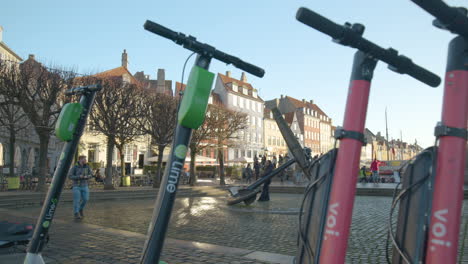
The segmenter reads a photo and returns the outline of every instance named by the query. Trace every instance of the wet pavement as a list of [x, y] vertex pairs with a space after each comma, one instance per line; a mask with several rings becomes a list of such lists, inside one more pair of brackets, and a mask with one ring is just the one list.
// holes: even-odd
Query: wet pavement
[[[168, 233], [168, 238], [190, 241], [194, 241], [229, 247], [282, 254], [292, 256], [296, 255], [296, 243], [298, 223], [298, 213], [302, 196], [297, 194], [284, 194], [272, 193], [270, 202], [256, 203], [249, 207], [241, 205], [229, 207], [225, 204], [225, 198], [221, 196], [205, 197], [183, 197], [177, 198]], [[391, 197], [375, 197], [357, 196], [353, 212], [353, 221], [347, 256], [347, 263], [386, 263], [385, 257], [388, 214], [391, 203]], [[56, 213], [56, 218], [64, 224], [57, 224], [58, 229], [80, 229], [83, 223], [112, 228], [118, 230], [125, 230], [145, 235], [152, 215], [153, 200], [148, 199], [143, 200], [96, 202], [90, 202], [86, 210], [86, 218], [80, 223], [73, 223], [71, 204], [61, 204]], [[121, 243], [101, 232], [96, 233], [88, 231], [79, 237], [85, 239], [84, 246], [89, 249], [99, 249], [103, 247], [112, 251], [112, 243]], [[464, 245], [468, 245], [468, 201], [464, 200], [464, 206], [460, 249]], [[228, 263], [263, 263], [240, 258], [236, 260], [220, 260], [215, 258], [225, 256], [222, 254], [209, 253], [207, 261], [199, 263]], [[142, 235], [137, 242], [126, 239], [125, 243], [132, 244], [131, 251], [127, 252], [130, 256], [134, 256], [136, 261], [141, 248], [133, 246], [142, 244]], [[183, 253], [175, 247], [167, 246], [164, 253], [167, 260]], [[19, 213], [33, 216], [39, 213], [40, 208], [23, 208], [15, 210]], [[464, 246], [460, 254], [463, 262], [468, 262], [468, 246]], [[52, 236], [52, 241], [60, 241], [65, 239]], [[98, 253], [91, 250], [87, 256]], [[194, 259], [185, 263], [198, 263]], [[183, 258], [188, 258], [193, 256], [179, 256]], [[204, 256], [202, 250], [199, 257]], [[55, 224], [51, 230], [55, 230]]]

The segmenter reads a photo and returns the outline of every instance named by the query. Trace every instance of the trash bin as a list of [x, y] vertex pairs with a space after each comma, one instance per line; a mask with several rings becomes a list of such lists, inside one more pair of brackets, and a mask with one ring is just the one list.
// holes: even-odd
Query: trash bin
[[124, 176], [123, 179], [123, 186], [124, 186], [126, 187], [131, 186], [131, 177], [129, 176]]
[[20, 178], [18, 177], [7, 177], [8, 189], [9, 190], [15, 190], [19, 189], [20, 185]]

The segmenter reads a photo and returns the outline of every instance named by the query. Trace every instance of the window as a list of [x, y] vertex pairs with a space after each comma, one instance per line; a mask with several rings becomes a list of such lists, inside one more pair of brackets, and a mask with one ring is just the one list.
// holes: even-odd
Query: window
[[257, 109], [260, 114], [261, 112], [261, 103], [257, 103]]
[[132, 155], [131, 150], [132, 150], [130, 145], [126, 145], [125, 148], [125, 154], [124, 159], [125, 157], [125, 162], [131, 162]]
[[240, 108], [244, 108], [244, 99], [239, 97], [240, 98], [240, 102], [239, 106]]
[[248, 111], [250, 109], [250, 105], [249, 101], [251, 100], [246, 99], [245, 102], [245, 106]]
[[237, 96], [235, 95], [230, 95], [232, 99], [233, 105], [234, 106], [238, 107], [236, 106], [238, 106], [237, 101]]
[[248, 89], [244, 87], [243, 88], [243, 94], [248, 95]]
[[252, 125], [255, 126], [256, 126], [256, 118], [254, 117], [252, 117]]
[[271, 145], [271, 137], [269, 135], [268, 140], [268, 145]]
[[254, 98], [257, 98], [257, 91], [253, 90], [252, 95]]
[[238, 88], [237, 84], [233, 83], [232, 82], [232, 87], [233, 91], [238, 92]]
[[259, 116], [258, 119], [258, 124], [257, 122], [258, 127], [260, 127], [261, 129], [262, 125], [262, 120]]

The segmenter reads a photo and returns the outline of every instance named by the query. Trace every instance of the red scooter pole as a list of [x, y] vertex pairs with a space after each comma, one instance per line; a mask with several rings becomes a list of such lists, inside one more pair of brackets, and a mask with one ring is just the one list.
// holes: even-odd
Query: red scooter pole
[[[361, 140], [354, 138], [342, 138], [340, 144], [335, 165], [335, 170], [330, 197], [328, 204], [328, 209], [319, 263], [344, 263], [351, 219], [354, 198], [356, 190], [357, 178], [352, 172], [358, 172], [362, 144]], [[377, 61], [361, 51], [357, 51], [354, 58], [353, 72], [348, 93], [343, 127], [344, 131], [350, 131], [357, 132], [362, 135], [364, 130], [372, 76], [372, 73], [376, 65]]]
[[[300, 8], [297, 13], [296, 18], [301, 22], [321, 32], [331, 36], [335, 42], [358, 49], [354, 59], [353, 68], [346, 106], [343, 129], [337, 130], [335, 137], [341, 140], [334, 169], [331, 191], [329, 195], [326, 218], [318, 232], [318, 245], [320, 249], [315, 252], [314, 263], [344, 263], [350, 227], [359, 166], [361, 148], [364, 141], [364, 129], [371, 81], [377, 61], [380, 60], [387, 63], [390, 69], [398, 73], [405, 73], [433, 87], [440, 85], [440, 78], [428, 71], [412, 63], [410, 59], [401, 55], [394, 49], [384, 49], [362, 37], [364, 26], [357, 24], [352, 25], [348, 23], [343, 26], [339, 25], [316, 13], [305, 8]], [[308, 241], [316, 241], [317, 237], [309, 237]]]
[[426, 257], [426, 263], [456, 263], [458, 246], [463, 196], [463, 188], [466, 150], [466, 131], [468, 115], [468, 52], [468, 40], [460, 36], [452, 40], [449, 46], [448, 64], [446, 73], [441, 125], [436, 128], [436, 135], [440, 136], [440, 142], [437, 154], [437, 160], [433, 199]]
[[467, 134], [468, 104], [468, 20], [466, 8], [451, 7], [440, 0], [411, 0], [416, 4], [437, 18], [433, 23], [436, 27], [448, 30], [457, 35], [449, 44], [442, 112], [442, 121], [436, 128], [436, 135], [440, 141], [437, 153], [436, 171], [431, 209], [425, 260], [426, 263], [456, 263], [458, 246], [463, 196], [463, 188]]

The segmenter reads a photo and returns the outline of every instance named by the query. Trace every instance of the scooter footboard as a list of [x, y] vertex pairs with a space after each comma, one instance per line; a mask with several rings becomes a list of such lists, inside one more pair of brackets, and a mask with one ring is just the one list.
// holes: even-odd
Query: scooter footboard
[[393, 254], [392, 263], [419, 263], [423, 260], [427, 235], [428, 224], [432, 198], [433, 173], [435, 169], [433, 165], [436, 153], [436, 147], [431, 147], [420, 153], [407, 167], [402, 177], [402, 189], [393, 200], [391, 214], [399, 204], [399, 208], [396, 226], [396, 233], [393, 233], [392, 215], [390, 215], [391, 219], [389, 230], [393, 245]]
[[337, 153], [337, 149], [333, 149], [315, 161], [310, 169], [311, 180], [305, 191], [300, 213], [300, 218], [298, 240], [298, 246], [299, 250], [296, 263], [317, 263], [318, 258], [325, 226], [325, 222], [328, 203], [333, 177], [333, 172]]

